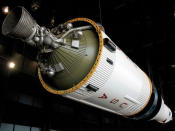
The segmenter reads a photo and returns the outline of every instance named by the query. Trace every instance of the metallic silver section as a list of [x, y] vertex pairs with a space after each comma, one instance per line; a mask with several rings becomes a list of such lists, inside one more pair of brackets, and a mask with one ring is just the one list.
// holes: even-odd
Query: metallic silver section
[[74, 31], [73, 36], [71, 36], [75, 39], [79, 39], [83, 36], [83, 32], [79, 30], [80, 31]]
[[42, 73], [45, 74], [46, 74], [50, 77], [54, 76], [56, 72], [60, 72], [64, 70], [64, 67], [61, 62], [52, 66], [47, 64], [48, 63], [40, 62], [38, 64], [40, 68]]
[[35, 38], [34, 36], [34, 41], [37, 42], [39, 42], [40, 38], [36, 36]]
[[55, 70], [51, 68], [47, 71], [47, 75], [50, 77], [54, 76], [55, 74]]
[[66, 26], [68, 30], [72, 29], [73, 27], [72, 23], [68, 23]]
[[38, 62], [38, 66], [40, 67], [42, 73], [45, 74], [46, 74], [50, 77], [54, 76], [55, 74], [55, 69], [51, 67], [51, 66], [44, 63]]
[[79, 36], [79, 37], [83, 36], [83, 32], [81, 31], [77, 31], [77, 33]]
[[63, 41], [57, 39], [50, 31], [44, 27], [40, 27], [35, 21], [24, 7], [17, 7], [13, 9], [5, 19], [2, 26], [2, 31], [3, 35], [8, 35], [22, 40], [33, 46], [35, 46], [41, 49], [44, 49], [45, 52], [49, 52], [54, 51], [51, 49], [57, 48], [60, 44], [58, 43]]
[[30, 45], [33, 46], [37, 44], [31, 39], [24, 41], [26, 42]]
[[51, 45], [53, 41], [51, 38], [52, 37], [46, 36], [45, 35], [43, 42], [46, 43], [48, 44], [46, 45]]
[[[58, 38], [49, 31], [51, 30], [49, 30], [44, 27], [40, 27], [24, 7], [16, 7], [11, 11], [5, 19], [2, 26], [2, 31], [3, 35], [8, 35], [12, 37], [18, 38], [24, 41], [33, 46], [35, 46], [39, 48], [44, 50], [45, 53], [49, 52], [53, 52], [52, 51], [60, 46], [64, 45], [64, 43], [63, 38], [73, 31], [75, 31], [79, 39], [82, 35], [81, 29], [82, 30], [90, 29], [92, 27], [90, 26], [86, 26], [75, 28], [73, 30], [73, 25], [70, 23], [67, 24], [66, 27], [62, 26], [59, 27], [68, 29], [68, 31], [64, 33], [61, 37], [62, 38]], [[79, 44], [77, 43], [78, 42], [74, 43], [73, 47], [78, 48], [79, 48]]]
[[5, 19], [2, 26], [2, 34], [4, 35], [8, 35], [12, 37], [14, 37], [25, 40], [26, 39], [27, 39], [33, 35], [35, 34], [36, 30], [37, 23], [35, 21], [28, 12], [25, 8], [21, 7], [17, 7], [13, 9], [8, 15]]
[[79, 42], [80, 44], [79, 40], [72, 40], [72, 44], [71, 47], [78, 49], [79, 47]]
[[54, 65], [56, 73], [57, 72], [59, 72], [64, 70], [64, 68], [62, 64], [63, 63], [59, 63], [55, 65]]
[[44, 38], [44, 33], [43, 33], [45, 29], [44, 27], [41, 27], [39, 31], [40, 31], [40, 39], [39, 44], [42, 45], [44, 40], [44, 39], [43, 36]]
[[84, 26], [80, 27], [71, 29], [64, 34], [62, 35], [60, 39], [62, 39], [72, 32], [75, 31], [84, 30], [91, 29], [93, 27], [91, 26]]

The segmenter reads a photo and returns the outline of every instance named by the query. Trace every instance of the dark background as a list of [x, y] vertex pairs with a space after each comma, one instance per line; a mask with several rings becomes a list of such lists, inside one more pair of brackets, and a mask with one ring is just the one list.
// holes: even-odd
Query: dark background
[[[0, 0], [0, 9], [5, 6], [9, 6], [11, 10], [16, 6], [24, 6], [31, 14], [40, 26], [45, 26], [49, 28], [53, 27], [70, 19], [77, 17], [86, 17], [100, 23], [104, 26], [106, 34], [137, 64], [140, 68], [146, 72], [162, 94], [166, 104], [172, 109], [173, 115], [175, 108], [174, 96], [175, 90], [175, 35], [175, 1], [165, 0], [108, 0], [104, 1], [94, 0], [83, 0], [79, 1], [73, 0], [71, 1], [65, 0]], [[36, 62], [34, 62], [36, 55], [36, 50], [20, 41], [5, 37], [0, 32], [0, 116], [0, 123], [8, 123], [13, 124], [13, 128], [15, 131], [15, 125], [25, 125], [31, 127], [38, 127], [42, 130], [46, 131], [50, 129], [58, 129], [62, 131], [69, 131], [73, 130], [80, 131], [118, 131], [133, 130], [137, 131], [144, 130], [150, 130], [169, 131], [175, 129], [175, 122], [173, 121], [165, 125], [163, 125], [153, 121], [137, 121], [128, 119], [91, 107], [63, 98], [59, 96], [48, 93], [41, 85], [37, 76]], [[11, 60], [16, 62], [16, 68], [13, 70], [8, 70], [7, 63]], [[6, 15], [0, 12], [0, 24], [1, 26]], [[53, 18], [55, 20], [54, 25], [50, 23]], [[33, 6], [38, 7], [38, 9], [34, 10]]]

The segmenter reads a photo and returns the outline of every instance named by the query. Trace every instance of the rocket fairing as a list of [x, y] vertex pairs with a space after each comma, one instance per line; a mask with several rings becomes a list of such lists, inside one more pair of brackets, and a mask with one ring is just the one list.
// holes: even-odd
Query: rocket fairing
[[12, 37], [18, 38], [39, 49], [38, 61], [38, 73], [40, 81], [44, 88], [51, 93], [61, 95], [65, 97], [94, 107], [130, 118], [138, 120], [140, 119], [155, 120], [161, 123], [166, 123], [172, 120], [172, 112], [165, 104], [161, 96], [156, 89], [147, 75], [120, 50], [120, 49], [105, 33], [102, 29], [102, 26], [87, 18], [76, 18], [68, 21], [50, 30], [44, 27], [40, 27], [27, 11], [24, 7], [17, 7], [8, 14], [3, 23], [2, 28], [2, 34]]

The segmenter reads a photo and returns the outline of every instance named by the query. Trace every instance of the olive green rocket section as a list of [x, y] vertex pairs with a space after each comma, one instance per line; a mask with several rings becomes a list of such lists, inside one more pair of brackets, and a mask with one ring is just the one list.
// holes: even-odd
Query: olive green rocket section
[[76, 85], [83, 80], [90, 71], [92, 68], [96, 60], [98, 52], [99, 46], [98, 33], [97, 35], [96, 31], [90, 30], [85, 30], [84, 32], [83, 30], [83, 35], [79, 40], [78, 38], [79, 44], [79, 48], [76, 48], [72, 47], [72, 41], [75, 40], [72, 36], [74, 35], [72, 33], [70, 34], [64, 39], [65, 45], [63, 45], [54, 50], [51, 54], [49, 54], [47, 62], [49, 65], [53, 66], [60, 63], [63, 65], [64, 68], [65, 69], [55, 74], [54, 76], [50, 77], [47, 76], [42, 74], [42, 78], [49, 88], [51, 88], [55, 90], [66, 90], [71, 88]]

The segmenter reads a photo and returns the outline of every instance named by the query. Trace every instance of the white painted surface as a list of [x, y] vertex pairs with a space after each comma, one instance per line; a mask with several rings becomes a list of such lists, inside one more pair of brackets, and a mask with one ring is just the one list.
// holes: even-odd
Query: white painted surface
[[170, 109], [165, 105], [163, 99], [162, 102], [161, 107], [159, 111], [156, 115], [152, 120], [155, 120], [161, 123], [166, 123], [172, 120], [172, 113]]
[[[142, 110], [149, 100], [152, 90], [149, 80], [149, 79], [143, 71], [134, 63], [117, 47], [116, 46], [117, 50], [115, 52], [111, 52], [105, 47], [104, 46], [101, 58], [98, 66], [95, 72], [91, 78], [90, 78], [86, 84], [85, 84], [79, 89], [71, 93], [64, 95], [65, 97], [99, 108], [118, 114], [128, 116], [128, 115], [132, 115]], [[85, 88], [89, 84], [91, 84], [99, 89], [97, 92], [89, 91]], [[113, 65], [109, 64], [106, 60], [107, 58], [111, 59], [113, 61]], [[103, 34], [103, 38], [108, 38], [110, 39], [104, 32]]]

